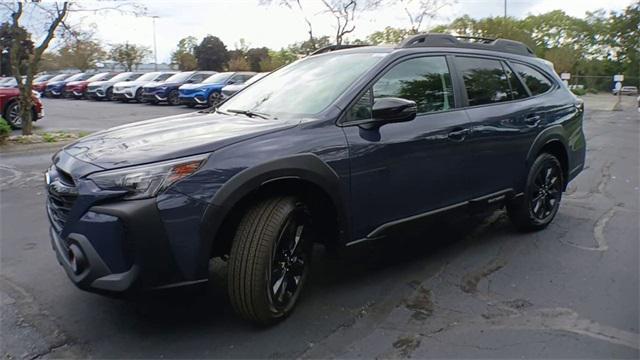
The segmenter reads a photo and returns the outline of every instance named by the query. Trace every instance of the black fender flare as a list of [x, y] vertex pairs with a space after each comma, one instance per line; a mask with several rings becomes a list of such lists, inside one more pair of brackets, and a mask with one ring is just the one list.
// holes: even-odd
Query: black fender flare
[[235, 204], [252, 192], [264, 185], [274, 181], [285, 179], [300, 179], [311, 183], [322, 189], [330, 198], [337, 212], [340, 229], [340, 236], [343, 240], [348, 234], [349, 224], [346, 207], [345, 196], [341, 191], [339, 175], [316, 155], [311, 153], [302, 153], [266, 162], [246, 169], [235, 175], [229, 180], [216, 192], [203, 216], [201, 236], [203, 255], [207, 257], [207, 261], [217, 234], [223, 222]]
[[562, 125], [555, 125], [545, 129], [538, 134], [534, 140], [528, 151], [526, 159], [527, 170], [531, 164], [535, 161], [536, 156], [540, 151], [543, 147], [551, 142], [556, 141], [560, 142], [563, 146], [567, 160], [569, 155], [567, 151], [568, 147], [565, 131]]

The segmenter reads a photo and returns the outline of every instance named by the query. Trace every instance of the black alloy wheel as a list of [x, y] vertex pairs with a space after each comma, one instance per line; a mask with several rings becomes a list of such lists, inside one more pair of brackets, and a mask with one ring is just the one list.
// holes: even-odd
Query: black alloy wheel
[[545, 228], [553, 219], [558, 211], [564, 188], [564, 182], [563, 169], [558, 159], [553, 154], [543, 153], [533, 162], [528, 175], [526, 188], [523, 196], [511, 201], [507, 206], [508, 213], [510, 218], [517, 228], [524, 231], [539, 230]]
[[113, 99], [113, 87], [112, 89], [111, 87], [106, 90], [105, 99], [109, 101], [112, 101]]
[[267, 199], [253, 206], [241, 220], [234, 238], [229, 260], [229, 276], [228, 287], [230, 300], [237, 313], [244, 318], [263, 325], [272, 324], [284, 318], [293, 311], [308, 277], [313, 243], [313, 232], [311, 228], [311, 218], [306, 207], [293, 196], [281, 196]]

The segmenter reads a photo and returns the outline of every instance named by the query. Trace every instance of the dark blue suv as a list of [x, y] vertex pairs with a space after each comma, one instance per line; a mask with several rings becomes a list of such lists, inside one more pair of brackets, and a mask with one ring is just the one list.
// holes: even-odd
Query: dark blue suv
[[191, 285], [208, 281], [210, 258], [228, 259], [228, 290], [231, 303], [240, 315], [258, 323], [272, 323], [292, 312], [307, 279], [313, 242], [334, 249], [382, 239], [420, 223], [436, 214], [488, 206], [506, 206], [511, 219], [521, 230], [542, 230], [554, 219], [565, 187], [584, 167], [583, 104], [563, 84], [549, 63], [536, 57], [524, 44], [506, 40], [470, 42], [447, 35], [430, 34], [413, 36], [397, 47], [331, 47], [282, 68], [234, 95], [216, 108], [177, 117], [144, 121], [103, 131], [81, 139], [57, 153], [46, 175], [51, 239], [58, 258], [71, 280], [81, 289], [109, 294]]
[[179, 90], [178, 90], [180, 86], [186, 84], [196, 84], [217, 73], [213, 71], [188, 71], [174, 74], [163, 82], [154, 82], [144, 85], [142, 92], [142, 100], [153, 105], [162, 102], [166, 102], [170, 105], [180, 105]]

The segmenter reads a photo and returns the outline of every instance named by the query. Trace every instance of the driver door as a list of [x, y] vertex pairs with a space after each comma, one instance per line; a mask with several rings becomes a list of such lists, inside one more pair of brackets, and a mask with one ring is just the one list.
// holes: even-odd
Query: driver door
[[[470, 154], [463, 141], [471, 125], [465, 112], [455, 107], [452, 79], [446, 56], [423, 56], [400, 61], [393, 66], [369, 88], [347, 113], [346, 120], [343, 124], [350, 152], [351, 178], [351, 207], [354, 239], [361, 239], [368, 235], [375, 236], [374, 230], [382, 225], [397, 221], [401, 223], [410, 218], [466, 200], [465, 188], [465, 161]], [[415, 101], [418, 109], [417, 117], [413, 121], [385, 124], [379, 127], [370, 128], [354, 125], [349, 127], [349, 122], [370, 119], [373, 102], [382, 97], [396, 97]]]

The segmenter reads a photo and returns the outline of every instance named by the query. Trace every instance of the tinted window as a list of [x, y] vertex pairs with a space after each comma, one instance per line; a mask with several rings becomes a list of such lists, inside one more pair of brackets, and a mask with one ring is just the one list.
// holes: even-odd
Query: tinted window
[[528, 66], [522, 64], [514, 63], [513, 66], [514, 69], [524, 81], [526, 85], [533, 95], [538, 95], [546, 92], [552, 87], [552, 83], [543, 74], [536, 70]]
[[511, 90], [510, 91], [510, 97], [513, 99], [520, 99], [528, 97], [528, 93], [527, 93], [526, 89], [522, 83], [514, 73], [507, 65], [503, 63], [503, 66], [509, 82]]
[[166, 73], [168, 74], [163, 74], [157, 77], [158, 78], [154, 81], [163, 81], [167, 79], [173, 75], [175, 75], [172, 73]]
[[488, 59], [474, 58], [456, 57], [456, 63], [457, 69], [462, 74], [466, 89], [469, 106], [473, 106], [494, 103], [511, 100], [509, 83], [500, 61]]

